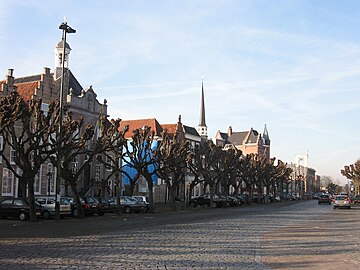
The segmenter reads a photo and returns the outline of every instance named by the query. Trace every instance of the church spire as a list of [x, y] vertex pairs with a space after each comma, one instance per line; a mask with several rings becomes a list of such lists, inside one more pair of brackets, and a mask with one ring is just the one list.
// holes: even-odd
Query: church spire
[[270, 145], [270, 140], [266, 124], [265, 125], [263, 133], [264, 144], [266, 145]]
[[197, 131], [201, 137], [207, 138], [208, 134], [207, 133], [207, 128], [205, 118], [205, 106], [204, 91], [203, 80], [202, 82], [201, 100], [200, 107], [200, 119]]

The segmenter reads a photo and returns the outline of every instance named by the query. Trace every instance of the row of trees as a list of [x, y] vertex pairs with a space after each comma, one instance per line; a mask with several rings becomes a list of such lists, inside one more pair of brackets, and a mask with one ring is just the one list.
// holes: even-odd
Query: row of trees
[[341, 174], [345, 176], [348, 179], [352, 180], [354, 185], [355, 190], [355, 194], [360, 194], [360, 160], [357, 160], [354, 164], [346, 165], [342, 171], [341, 169]]
[[[140, 175], [145, 178], [149, 189], [150, 212], [154, 210], [153, 195], [153, 179], [155, 175], [164, 180], [168, 188], [173, 209], [176, 210], [175, 198], [178, 187], [185, 184], [185, 176], [190, 173], [194, 176], [189, 185], [189, 195], [195, 186], [201, 183], [205, 190], [211, 193], [220, 192], [228, 194], [230, 190], [238, 194], [244, 186], [251, 194], [256, 188], [259, 195], [265, 186], [267, 195], [288, 188], [291, 169], [279, 160], [275, 163], [275, 158], [268, 160], [255, 155], [242, 156], [241, 151], [234, 149], [226, 151], [209, 141], [205, 141], [193, 147], [185, 140], [176, 135], [172, 137], [164, 131], [161, 138], [154, 149], [154, 133], [149, 127], [145, 127], [131, 131], [131, 140], [126, 140], [128, 128], [120, 129], [120, 119], [108, 120], [105, 115], [100, 115], [96, 124], [86, 123], [82, 117], [75, 118], [70, 110], [64, 110], [64, 117], [60, 119], [59, 101], [50, 102], [48, 111], [44, 112], [41, 105], [43, 101], [34, 99], [29, 101], [23, 100], [16, 91], [0, 99], [0, 127], [3, 138], [3, 146], [0, 152], [6, 166], [19, 179], [20, 191], [20, 196], [28, 196], [30, 204], [30, 220], [36, 220], [35, 209], [34, 182], [42, 164], [50, 161], [57, 169], [57, 179], [63, 179], [66, 188], [70, 188], [76, 199], [77, 208], [82, 210], [79, 198], [82, 192], [78, 186], [78, 179], [95, 160], [105, 165], [111, 172], [108, 176], [116, 179], [117, 194], [120, 194], [122, 175], [126, 176], [130, 181], [130, 185], [135, 186]], [[74, 169], [72, 160], [80, 158], [84, 160]], [[128, 168], [135, 170], [136, 174], [129, 174]], [[118, 197], [119, 212], [120, 214], [120, 198]], [[13, 151], [10, 155], [5, 149]]]

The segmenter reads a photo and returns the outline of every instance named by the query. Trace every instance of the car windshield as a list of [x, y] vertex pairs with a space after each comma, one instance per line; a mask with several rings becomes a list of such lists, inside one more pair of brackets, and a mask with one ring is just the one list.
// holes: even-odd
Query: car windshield
[[337, 195], [336, 200], [344, 200], [348, 198], [345, 196], [338, 196]]

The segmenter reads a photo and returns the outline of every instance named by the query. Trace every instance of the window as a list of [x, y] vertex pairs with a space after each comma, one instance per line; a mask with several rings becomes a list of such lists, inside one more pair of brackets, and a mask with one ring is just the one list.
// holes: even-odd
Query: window
[[41, 193], [41, 179], [42, 167], [41, 165], [40, 169], [35, 176], [34, 183], [34, 192], [36, 195], [40, 195]]
[[48, 163], [47, 172], [48, 190], [48, 194], [53, 195], [51, 194], [55, 194], [55, 181], [54, 181], [56, 176], [55, 169], [52, 163]]
[[45, 103], [42, 103], [41, 105], [41, 109], [44, 113], [45, 116], [49, 115], [48, 114], [49, 108], [49, 104]]
[[25, 204], [23, 200], [19, 199], [14, 199], [13, 205], [16, 206], [25, 206]]
[[78, 170], [78, 161], [77, 157], [74, 157], [72, 163], [71, 167], [72, 165], [72, 173], [75, 174], [76, 174], [76, 173]]
[[10, 164], [15, 164], [16, 151], [11, 147], [10, 150]]
[[110, 156], [106, 156], [106, 170], [108, 171], [112, 171], [113, 165], [113, 157], [111, 154]]
[[96, 161], [95, 170], [95, 181], [100, 181], [101, 169], [101, 163], [98, 161]]
[[6, 168], [3, 168], [3, 172], [2, 189], [2, 195], [5, 196], [9, 196], [13, 195], [13, 188], [14, 180], [14, 176], [11, 170]]

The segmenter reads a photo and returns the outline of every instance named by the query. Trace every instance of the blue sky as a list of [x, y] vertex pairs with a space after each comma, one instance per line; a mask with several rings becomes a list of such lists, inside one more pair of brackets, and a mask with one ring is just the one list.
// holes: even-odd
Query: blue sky
[[289, 163], [294, 161], [296, 154], [309, 154], [309, 162], [319, 175], [326, 175], [344, 181], [340, 171], [344, 165], [354, 163], [360, 156], [359, 124], [360, 106], [360, 45], [358, 31], [360, 27], [360, 1], [309, 0], [305, 1], [259, 0], [239, 1], [184, 0], [170, 1], [67, 1], [3, 0], [0, 12], [0, 70], [5, 78], [8, 68], [14, 68], [15, 77], [41, 73], [44, 67], [54, 68], [54, 47], [61, 38], [61, 32], [58, 27], [65, 15], [69, 25], [76, 29], [78, 33], [67, 36], [72, 50], [70, 57], [70, 68], [84, 88], [92, 85], [100, 100], [108, 99], [110, 117], [124, 119], [157, 118], [160, 123], [175, 123], [180, 113], [184, 124], [197, 127], [199, 120], [199, 107], [202, 76], [204, 78], [206, 119], [210, 137], [214, 137], [217, 130], [226, 131], [230, 125], [234, 131], [244, 131], [252, 128], [262, 132], [266, 123], [271, 141], [271, 155]]

